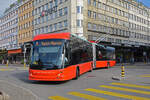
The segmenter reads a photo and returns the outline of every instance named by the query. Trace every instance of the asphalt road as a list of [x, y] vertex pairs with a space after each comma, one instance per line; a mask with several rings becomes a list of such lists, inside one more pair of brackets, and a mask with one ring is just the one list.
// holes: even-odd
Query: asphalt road
[[[121, 80], [113, 80], [112, 77], [115, 77], [120, 78], [121, 74], [121, 65], [115, 66], [113, 68], [107, 69], [98, 69], [91, 71], [93, 72], [88, 72], [80, 76], [78, 80], [72, 80], [65, 82], [40, 82], [32, 81], [28, 80], [28, 70], [27, 68], [11, 66], [8, 67], [0, 65], [0, 82], [5, 82], [10, 84], [7, 84], [3, 83], [3, 85], [0, 85], [0, 89], [1, 89], [6, 92], [10, 96], [11, 100], [35, 100], [35, 98], [39, 100], [107, 100], [125, 100], [129, 99], [144, 100], [150, 100], [150, 64], [138, 63], [137, 64], [131, 65], [125, 65], [125, 78], [121, 78]], [[21, 94], [20, 96], [18, 95]]]

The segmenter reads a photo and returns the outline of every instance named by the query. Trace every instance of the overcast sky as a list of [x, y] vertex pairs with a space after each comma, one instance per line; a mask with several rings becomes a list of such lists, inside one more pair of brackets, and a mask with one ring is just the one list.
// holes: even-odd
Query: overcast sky
[[[0, 15], [2, 15], [5, 9], [9, 7], [9, 5], [13, 3], [13, 2], [17, 0], [0, 0]], [[150, 0], [137, 0], [143, 2], [146, 6], [150, 7]]]

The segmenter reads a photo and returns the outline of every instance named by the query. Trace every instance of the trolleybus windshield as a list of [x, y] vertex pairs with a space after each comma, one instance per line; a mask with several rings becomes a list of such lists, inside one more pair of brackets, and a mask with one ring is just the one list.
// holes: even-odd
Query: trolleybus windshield
[[60, 69], [62, 66], [62, 55], [63, 47], [65, 40], [63, 39], [49, 39], [45, 40], [38, 40], [33, 42], [33, 46], [31, 56], [31, 63], [30, 68], [33, 69], [48, 70], [56, 69]]

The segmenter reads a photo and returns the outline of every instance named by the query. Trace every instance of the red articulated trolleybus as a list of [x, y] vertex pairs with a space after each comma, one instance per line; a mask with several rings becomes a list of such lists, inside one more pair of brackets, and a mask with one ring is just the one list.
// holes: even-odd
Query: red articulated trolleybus
[[[41, 34], [34, 37], [32, 45], [31, 54], [31, 61], [29, 71], [29, 80], [48, 81], [63, 81], [70, 80], [75, 78], [76, 79], [82, 74], [89, 71], [92, 71], [93, 68], [97, 68], [92, 66], [94, 66], [102, 62], [98, 62], [102, 60], [100, 59], [99, 61], [95, 62], [97, 59], [96, 58], [98, 53], [94, 47], [101, 48], [101, 46], [97, 46], [99, 45], [93, 47], [93, 44], [86, 40], [78, 37], [78, 36], [75, 35], [70, 33], [53, 33], [49, 34]], [[109, 62], [107, 65], [113, 66], [115, 64], [113, 63], [112, 65], [110, 61]], [[112, 48], [109, 48], [108, 51], [110, 51], [111, 54]], [[108, 49], [104, 47], [106, 53]], [[95, 50], [95, 52], [96, 54], [93, 53], [93, 50]], [[109, 55], [110, 54], [105, 54], [107, 55], [105, 56]], [[100, 49], [99, 49], [100, 51], [102, 50]], [[94, 57], [95, 54], [95, 58]]]
[[102, 68], [107, 67], [108, 68], [114, 66], [115, 66], [116, 63], [115, 58], [115, 48], [108, 46], [104, 46], [99, 44], [93, 43], [92, 42], [93, 46], [93, 65], [94, 63], [93, 67], [96, 68]]

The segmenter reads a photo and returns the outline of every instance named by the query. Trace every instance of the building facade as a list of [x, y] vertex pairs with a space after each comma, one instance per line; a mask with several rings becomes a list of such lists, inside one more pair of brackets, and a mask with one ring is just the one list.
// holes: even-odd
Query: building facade
[[18, 3], [16, 2], [14, 3], [10, 6], [10, 7], [5, 10], [4, 14], [0, 19], [0, 49], [6, 49], [8, 50], [17, 49], [19, 48], [17, 44], [18, 27]]
[[39, 34], [48, 33], [66, 32], [70, 31], [69, 28], [70, 30], [69, 26], [69, 23], [68, 23], [70, 19], [69, 12], [70, 5], [69, 4], [70, 0], [42, 0], [44, 1], [40, 0], [35, 0], [34, 3], [34, 36]]
[[[121, 62], [120, 59], [123, 59], [122, 63], [123, 62], [129, 62], [134, 59], [134, 61], [143, 61], [143, 59], [145, 59], [143, 55], [144, 51], [146, 53], [146, 57], [150, 57], [148, 52], [150, 44], [150, 40], [149, 15], [149, 8], [146, 7], [141, 3], [134, 0], [86, 0], [88, 5], [89, 6], [85, 9], [88, 9], [88, 11], [84, 10], [89, 14], [84, 16], [88, 16], [86, 26], [87, 24], [87, 29], [85, 32], [88, 36], [87, 35], [88, 40], [96, 40], [100, 37], [107, 37], [100, 41], [100, 43], [106, 45], [114, 46], [116, 49], [116, 57], [118, 62]], [[83, 7], [85, 8], [86, 6]]]
[[148, 51], [147, 47], [149, 47], [150, 36], [149, 29], [150, 31], [149, 24], [149, 8], [145, 7], [144, 5], [133, 0], [132, 1], [130, 0], [129, 3], [129, 33], [130, 31], [129, 43], [135, 47], [136, 49], [133, 56], [136, 56], [136, 61], [142, 61], [141, 57], [143, 57], [143, 53], [146, 52], [148, 53]]
[[32, 41], [33, 35], [33, 17], [34, 19], [33, 12], [34, 7], [33, 4], [33, 0], [23, 0], [19, 3], [18, 12], [18, 43], [21, 47], [24, 43], [31, 41]]
[[[7, 58], [8, 59], [12, 59], [16, 58], [16, 51], [19, 52], [21, 51], [19, 46], [18, 45], [18, 38], [17, 40], [18, 33], [18, 3], [16, 2], [12, 4], [11, 4], [9, 8], [6, 9], [3, 15], [0, 19], [0, 52], [1, 50], [0, 57], [0, 62], [6, 63]], [[11, 58], [10, 55], [13, 53], [14, 54]]]
[[[39, 34], [50, 33], [70, 32], [78, 35], [79, 36], [84, 37], [88, 40], [94, 41], [99, 40], [99, 43], [106, 45], [112, 46], [116, 48], [116, 57], [118, 62], [122, 62], [119, 60], [123, 58], [123, 62], [129, 62], [134, 59], [136, 61], [142, 61], [145, 54], [146, 54], [146, 57], [150, 57], [150, 52], [149, 54], [150, 46], [150, 8], [146, 7], [141, 3], [134, 0], [21, 0], [18, 6], [17, 5], [15, 9], [19, 11], [14, 14], [14, 17], [12, 13], [5, 13], [3, 17], [0, 18], [0, 48], [7, 49], [13, 47], [21, 46], [25, 43], [32, 41], [33, 37]], [[17, 38], [9, 38], [10, 34], [14, 29], [18, 30]], [[14, 19], [16, 19], [14, 26], [19, 28], [12, 28], [12, 23], [13, 23]], [[13, 21], [6, 21], [12, 19]], [[6, 31], [8, 27], [10, 30]], [[8, 45], [12, 43], [14, 45]], [[7, 14], [8, 16], [10, 18], [7, 18]], [[18, 22], [17, 20], [18, 15]]]

